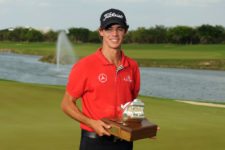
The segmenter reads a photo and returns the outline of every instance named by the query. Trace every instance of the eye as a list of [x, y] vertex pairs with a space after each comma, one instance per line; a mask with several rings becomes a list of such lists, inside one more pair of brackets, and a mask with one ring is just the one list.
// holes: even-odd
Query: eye
[[109, 27], [109, 28], [104, 29], [107, 31], [113, 31], [113, 28]]
[[123, 32], [124, 30], [124, 28], [120, 27], [119, 26], [118, 31]]

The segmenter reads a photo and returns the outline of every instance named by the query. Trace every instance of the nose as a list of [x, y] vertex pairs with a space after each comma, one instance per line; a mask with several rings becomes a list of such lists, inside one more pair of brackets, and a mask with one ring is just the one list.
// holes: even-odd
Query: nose
[[112, 31], [112, 35], [116, 36], [117, 34], [118, 36], [118, 30], [117, 29], [113, 29]]

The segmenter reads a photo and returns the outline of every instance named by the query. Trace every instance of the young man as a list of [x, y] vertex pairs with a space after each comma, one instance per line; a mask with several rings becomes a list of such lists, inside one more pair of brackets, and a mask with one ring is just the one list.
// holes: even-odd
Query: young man
[[[102, 46], [93, 54], [82, 59], [74, 65], [69, 76], [68, 82], [63, 100], [62, 101], [62, 108], [64, 112], [72, 118], [80, 123], [82, 136], [81, 137], [80, 150], [129, 150], [133, 150], [133, 142], [129, 142], [117, 138], [106, 131], [111, 127], [100, 119], [104, 118], [109, 118], [114, 119], [118, 117], [119, 109], [121, 105], [133, 100], [138, 96], [140, 85], [140, 75], [137, 63], [133, 60], [124, 55], [124, 53], [121, 48], [121, 45], [126, 34], [129, 26], [127, 25], [126, 18], [123, 12], [117, 9], [110, 9], [103, 12], [100, 18], [100, 23], [99, 34], [102, 38]], [[76, 100], [82, 97], [82, 112], [76, 105]]]

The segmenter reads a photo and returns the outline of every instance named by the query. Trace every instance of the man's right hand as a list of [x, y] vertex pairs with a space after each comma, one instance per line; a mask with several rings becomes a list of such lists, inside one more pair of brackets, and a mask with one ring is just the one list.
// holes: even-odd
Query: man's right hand
[[112, 135], [106, 130], [109, 129], [111, 128], [111, 126], [107, 124], [100, 120], [95, 120], [91, 119], [90, 122], [90, 127], [100, 136], [106, 135], [108, 136]]

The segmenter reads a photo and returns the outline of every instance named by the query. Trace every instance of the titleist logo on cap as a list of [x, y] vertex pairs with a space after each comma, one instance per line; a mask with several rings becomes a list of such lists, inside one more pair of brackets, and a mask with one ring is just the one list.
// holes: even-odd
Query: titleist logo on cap
[[124, 16], [120, 14], [116, 14], [115, 12], [108, 12], [110, 13], [106, 13], [104, 16], [103, 20], [104, 22], [107, 18], [116, 17], [122, 19], [123, 19]]

